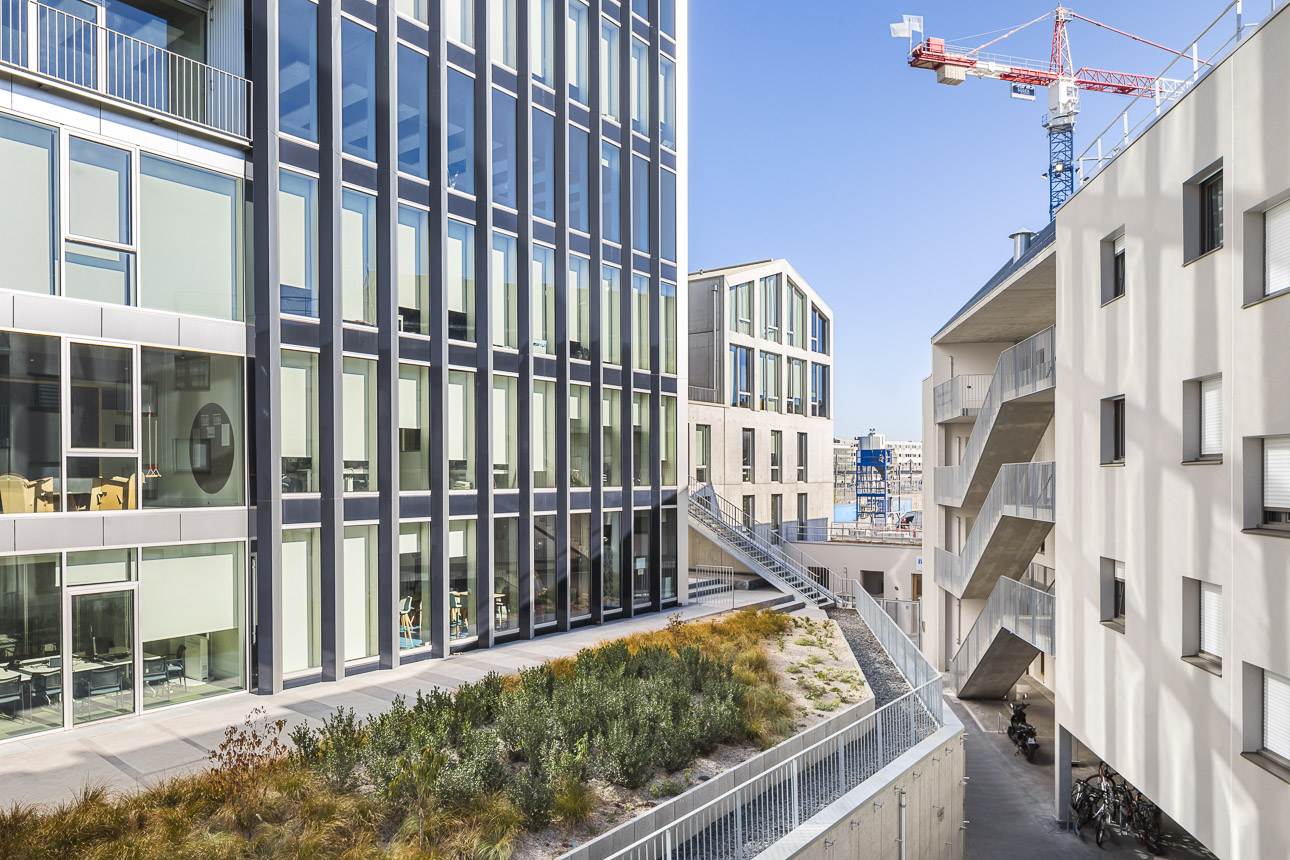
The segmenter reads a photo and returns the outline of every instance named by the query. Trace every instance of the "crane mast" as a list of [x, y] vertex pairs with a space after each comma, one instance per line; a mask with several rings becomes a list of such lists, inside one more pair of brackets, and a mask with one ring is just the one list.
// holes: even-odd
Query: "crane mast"
[[[936, 71], [938, 84], [959, 85], [969, 76], [1010, 82], [1013, 96], [1033, 101], [1037, 87], [1046, 89], [1048, 105], [1043, 124], [1048, 136], [1049, 219], [1075, 190], [1074, 133], [1081, 90], [1168, 99], [1178, 95], [1186, 82], [1154, 76], [1123, 73], [1089, 68], [1074, 69], [1066, 27], [1075, 18], [1175, 55], [1179, 52], [1080, 15], [1061, 6], [974, 49], [947, 45], [945, 39], [924, 37], [921, 16], [904, 16], [904, 23], [891, 25], [892, 36], [910, 38], [909, 66]], [[1051, 16], [1054, 24], [1050, 58], [1046, 63], [987, 53], [983, 49]], [[914, 45], [913, 32], [919, 33], [920, 41]]]

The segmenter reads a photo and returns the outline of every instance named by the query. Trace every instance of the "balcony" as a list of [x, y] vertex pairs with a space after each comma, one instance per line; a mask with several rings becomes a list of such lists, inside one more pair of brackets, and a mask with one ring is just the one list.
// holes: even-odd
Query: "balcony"
[[936, 424], [959, 422], [976, 418], [983, 404], [991, 379], [990, 374], [970, 374], [954, 376], [934, 389], [934, 420]]
[[0, 68], [44, 85], [93, 96], [102, 101], [157, 118], [158, 114], [178, 125], [211, 133], [239, 144], [250, 143], [249, 111], [251, 99], [250, 81], [104, 26], [89, 17], [102, 14], [90, 3], [73, 4], [80, 14], [74, 14], [29, 0], [0, 0]]

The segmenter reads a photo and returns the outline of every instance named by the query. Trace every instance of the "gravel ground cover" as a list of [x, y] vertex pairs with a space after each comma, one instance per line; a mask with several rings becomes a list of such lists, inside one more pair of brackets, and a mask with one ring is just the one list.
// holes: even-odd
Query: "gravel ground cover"
[[875, 697], [877, 707], [882, 706], [910, 691], [909, 685], [891, 660], [859, 613], [851, 609], [835, 607], [827, 610], [829, 617], [837, 623], [856, 658]]

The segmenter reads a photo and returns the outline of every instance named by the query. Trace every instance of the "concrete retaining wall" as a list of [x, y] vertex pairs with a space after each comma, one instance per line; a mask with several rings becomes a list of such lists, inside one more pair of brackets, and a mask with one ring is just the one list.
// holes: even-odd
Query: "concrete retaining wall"
[[946, 707], [946, 726], [817, 814], [759, 856], [757, 860], [896, 860], [900, 857], [899, 798], [896, 788], [902, 786], [906, 793], [904, 847], [907, 860], [964, 860], [966, 831], [960, 829], [965, 819], [965, 764], [963, 727]]
[[769, 770], [832, 734], [859, 721], [875, 711], [874, 700], [872, 696], [866, 700], [783, 742], [761, 754], [694, 787], [670, 801], [666, 802], [563, 855], [561, 860], [600, 860], [659, 830], [739, 785]]

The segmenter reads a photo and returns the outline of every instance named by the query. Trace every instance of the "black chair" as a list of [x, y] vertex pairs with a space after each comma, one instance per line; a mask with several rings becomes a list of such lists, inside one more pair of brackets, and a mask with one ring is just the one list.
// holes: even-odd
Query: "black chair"
[[8, 708], [12, 710], [12, 718], [21, 719], [22, 701], [22, 685], [21, 678], [12, 678], [0, 682], [0, 709]]
[[187, 683], [186, 666], [186, 645], [180, 645], [177, 650], [174, 658], [166, 661], [166, 672], [168, 682], [178, 680], [186, 690]]
[[120, 668], [116, 667], [93, 668], [89, 673], [87, 694], [90, 698], [112, 694], [115, 698], [115, 704], [119, 706], [120, 695], [122, 691], [122, 681]]
[[155, 692], [158, 685], [163, 686], [168, 701], [170, 697], [169, 672], [166, 658], [162, 657], [144, 659], [143, 667], [143, 682], [146, 690], [151, 690]]
[[61, 699], [61, 672], [54, 671], [48, 673], [40, 672], [32, 675], [33, 693], [40, 695], [45, 705], [53, 705], [56, 699]]

